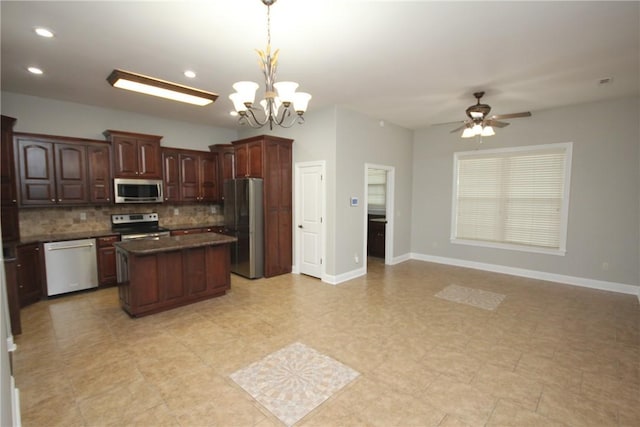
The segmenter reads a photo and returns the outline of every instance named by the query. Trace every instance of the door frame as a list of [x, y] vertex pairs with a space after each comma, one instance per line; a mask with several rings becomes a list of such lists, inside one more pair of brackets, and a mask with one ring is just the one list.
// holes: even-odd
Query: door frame
[[314, 161], [296, 162], [294, 166], [294, 220], [292, 224], [294, 236], [294, 264], [291, 271], [296, 274], [300, 274], [301, 246], [301, 242], [299, 230], [297, 226], [301, 217], [301, 206], [300, 202], [302, 198], [300, 193], [301, 189], [301, 172], [303, 168], [312, 167], [320, 167], [322, 177], [320, 187], [319, 201], [322, 219], [320, 227], [320, 253], [321, 263], [320, 270], [321, 280], [325, 281], [326, 269], [326, 173], [326, 161], [322, 160]]
[[386, 165], [382, 165], [370, 163], [365, 163], [364, 172], [364, 185], [363, 221], [364, 225], [363, 250], [363, 265], [366, 272], [367, 264], [368, 219], [368, 173], [369, 169], [381, 169], [386, 171], [386, 199], [385, 206], [386, 214], [385, 237], [385, 264], [389, 265], [393, 264], [394, 255], [393, 253], [394, 209], [395, 167]]

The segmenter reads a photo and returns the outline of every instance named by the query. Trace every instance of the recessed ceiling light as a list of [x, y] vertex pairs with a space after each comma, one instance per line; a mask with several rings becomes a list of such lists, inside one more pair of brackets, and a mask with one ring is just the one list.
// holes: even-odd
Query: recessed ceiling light
[[38, 27], [34, 29], [34, 30], [36, 34], [42, 37], [51, 38], [54, 36], [53, 32], [45, 28], [41, 27]]
[[195, 72], [190, 70], [186, 70], [185, 72], [184, 70], [184, 75], [189, 78], [194, 78], [196, 77], [196, 73]]
[[43, 74], [43, 72], [40, 68], [34, 67], [28, 67], [27, 70], [33, 74], [35, 74], [39, 75]]

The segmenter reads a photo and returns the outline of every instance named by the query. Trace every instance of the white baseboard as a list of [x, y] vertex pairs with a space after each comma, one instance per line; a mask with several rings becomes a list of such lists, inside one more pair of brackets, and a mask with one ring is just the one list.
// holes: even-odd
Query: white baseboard
[[578, 277], [525, 269], [493, 264], [477, 262], [453, 258], [435, 256], [415, 253], [411, 253], [410, 258], [412, 259], [443, 264], [463, 267], [512, 275], [554, 282], [589, 288], [628, 294], [637, 295], [640, 302], [640, 288], [639, 286]]
[[352, 279], [366, 275], [366, 270], [364, 267], [358, 268], [360, 269], [350, 271], [339, 275], [323, 275], [322, 280], [324, 282], [335, 285]]
[[409, 253], [406, 254], [396, 257], [395, 256], [392, 260], [391, 265], [395, 265], [409, 260], [411, 259], [411, 254]]

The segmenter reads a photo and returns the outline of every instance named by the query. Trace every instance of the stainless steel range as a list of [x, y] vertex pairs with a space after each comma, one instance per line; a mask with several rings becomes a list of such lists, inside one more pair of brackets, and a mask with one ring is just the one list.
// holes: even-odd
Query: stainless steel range
[[141, 214], [111, 214], [112, 231], [120, 233], [122, 241], [137, 239], [158, 239], [162, 237], [170, 236], [170, 231], [159, 226], [158, 213], [145, 213]]

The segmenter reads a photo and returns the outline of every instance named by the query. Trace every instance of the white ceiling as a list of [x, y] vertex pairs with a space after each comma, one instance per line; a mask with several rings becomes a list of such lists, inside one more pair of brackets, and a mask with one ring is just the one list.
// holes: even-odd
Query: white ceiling
[[[414, 130], [437, 123], [464, 120], [464, 109], [475, 102], [472, 92], [486, 90], [484, 101], [492, 106], [494, 114], [539, 110], [568, 105], [639, 94], [640, 64], [640, 2], [465, 2], [330, 0], [278, 0], [271, 10], [273, 48], [281, 48], [277, 80], [299, 81], [301, 90], [313, 94], [308, 112], [337, 104]], [[255, 50], [266, 48], [266, 7], [258, 0], [156, 1], [1, 1], [1, 90], [125, 110], [220, 127], [235, 128], [237, 119], [229, 116], [231, 85], [237, 80], [253, 80], [263, 84]], [[115, 67], [219, 93], [220, 97], [212, 106], [197, 107], [114, 89], [105, 80]], [[53, 39], [38, 38], [32, 28], [43, 25], [56, 33]], [[46, 74], [37, 77], [25, 71], [31, 64], [42, 68]], [[198, 72], [196, 79], [188, 79], [181, 74], [188, 68]], [[612, 78], [612, 84], [598, 85], [601, 78]]]

